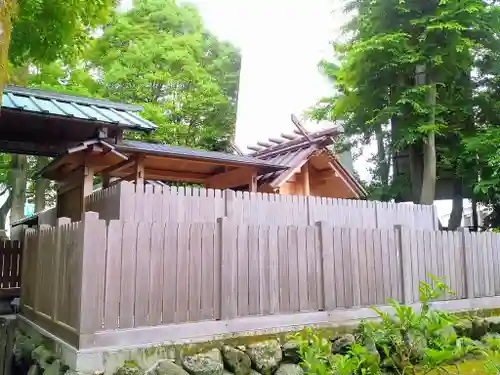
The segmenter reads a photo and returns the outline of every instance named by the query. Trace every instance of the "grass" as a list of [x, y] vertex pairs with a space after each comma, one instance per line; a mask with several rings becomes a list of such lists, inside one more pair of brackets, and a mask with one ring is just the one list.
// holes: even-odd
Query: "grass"
[[473, 375], [478, 374], [485, 375], [485, 366], [487, 365], [487, 361], [478, 359], [476, 360], [470, 360], [460, 363], [460, 373], [456, 366], [444, 366], [443, 369], [438, 370], [434, 370], [425, 374], [428, 375]]

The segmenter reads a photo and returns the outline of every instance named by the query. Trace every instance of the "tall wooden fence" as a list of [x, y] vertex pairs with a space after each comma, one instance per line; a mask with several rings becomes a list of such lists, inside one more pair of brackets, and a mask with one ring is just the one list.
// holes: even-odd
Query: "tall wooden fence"
[[457, 299], [500, 295], [500, 235], [492, 233], [464, 233], [412, 230], [405, 227], [386, 229], [336, 228], [324, 221], [313, 225], [292, 226], [243, 224], [224, 217], [216, 223], [202, 223], [99, 220], [96, 213], [87, 213], [83, 222], [69, 223], [69, 219], [60, 219], [57, 227], [27, 230], [22, 291], [22, 314], [78, 346], [78, 336], [92, 334], [98, 331], [250, 316], [280, 314], [369, 306], [384, 304], [389, 297], [408, 303], [418, 300], [418, 280], [429, 280], [428, 274], [445, 276]]
[[15, 289], [20, 289], [21, 277], [21, 265], [22, 249], [19, 241], [9, 240], [0, 241], [0, 295], [7, 293], [9, 290], [15, 294]]
[[101, 219], [139, 220], [161, 222], [216, 222], [218, 218], [228, 217], [237, 222], [276, 225], [311, 225], [319, 221], [325, 221], [333, 226], [359, 228], [390, 228], [398, 224], [417, 229], [438, 230], [438, 221], [433, 206], [401, 204], [356, 200], [295, 196], [261, 193], [238, 192], [223, 190], [146, 185], [143, 189], [136, 189], [135, 183], [123, 182], [107, 189], [96, 191], [87, 198], [87, 211], [99, 212]]

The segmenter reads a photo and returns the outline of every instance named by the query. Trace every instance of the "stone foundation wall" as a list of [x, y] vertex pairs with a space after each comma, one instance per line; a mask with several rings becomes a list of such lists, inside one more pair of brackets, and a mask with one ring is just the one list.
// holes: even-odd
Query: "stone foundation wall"
[[221, 348], [214, 348], [198, 354], [181, 356], [181, 358], [160, 360], [147, 369], [142, 368], [133, 361], [126, 362], [122, 367], [117, 370], [116, 375], [235, 375], [302, 375], [303, 371], [299, 364], [298, 345], [291, 340], [282, 344], [275, 338], [243, 346], [241, 345], [236, 347], [222, 344]]
[[[118, 375], [303, 375], [303, 370], [299, 365], [300, 359], [298, 351], [298, 345], [288, 333], [278, 335], [237, 337], [195, 344], [160, 345], [143, 348], [129, 349], [114, 351], [105, 351], [99, 354], [103, 360], [102, 365], [79, 375], [113, 374]], [[71, 361], [61, 348], [61, 344], [19, 324], [15, 331], [13, 347], [13, 375], [77, 375], [68, 365]], [[500, 333], [500, 318], [464, 317], [461, 324], [455, 328], [462, 335], [473, 338], [478, 338], [489, 332]], [[356, 338], [346, 330], [352, 330], [355, 326], [331, 329], [320, 329], [323, 336], [330, 338], [332, 353], [345, 353]], [[85, 356], [83, 351], [74, 354]]]

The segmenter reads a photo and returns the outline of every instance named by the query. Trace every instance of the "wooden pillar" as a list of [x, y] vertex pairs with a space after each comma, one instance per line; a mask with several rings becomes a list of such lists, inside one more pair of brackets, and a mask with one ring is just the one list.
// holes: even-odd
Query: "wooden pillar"
[[82, 200], [81, 204], [82, 210], [82, 216], [86, 211], [86, 197], [93, 193], [93, 189], [94, 175], [94, 171], [92, 167], [85, 166], [83, 170], [82, 194], [81, 198]]
[[307, 162], [301, 169], [301, 177], [303, 190], [303, 195], [306, 196], [310, 196], [310, 182], [309, 169], [309, 165]]
[[85, 166], [83, 176], [83, 196], [85, 197], [93, 193], [93, 189], [94, 175], [94, 171], [92, 167]]
[[250, 192], [257, 192], [257, 174], [255, 173], [253, 173], [250, 178], [249, 189]]
[[135, 163], [134, 170], [134, 179], [137, 187], [145, 185], [144, 184], [144, 158], [142, 157], [138, 157]]

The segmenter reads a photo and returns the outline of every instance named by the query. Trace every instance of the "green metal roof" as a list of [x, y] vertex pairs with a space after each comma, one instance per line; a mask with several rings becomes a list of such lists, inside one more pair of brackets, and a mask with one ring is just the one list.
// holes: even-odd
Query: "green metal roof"
[[143, 108], [139, 106], [116, 103], [110, 101], [98, 99], [94, 99], [51, 92], [35, 89], [12, 86], [7, 86], [4, 91], [2, 102], [2, 108], [7, 109], [46, 115], [56, 116], [96, 122], [113, 124], [122, 127], [137, 130], [148, 131], [152, 131], [156, 129], [156, 125], [151, 122], [140, 117], [137, 113], [143, 111]]

